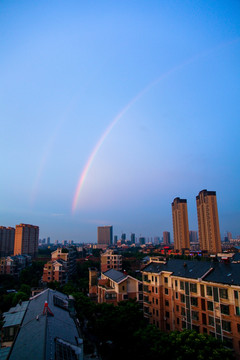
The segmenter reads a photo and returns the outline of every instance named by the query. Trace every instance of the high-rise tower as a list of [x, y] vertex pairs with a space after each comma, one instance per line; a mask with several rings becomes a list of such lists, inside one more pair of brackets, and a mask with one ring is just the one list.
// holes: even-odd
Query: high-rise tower
[[200, 191], [198, 196], [196, 198], [197, 207], [198, 223], [198, 233], [199, 237], [200, 249], [208, 252], [213, 254], [222, 251], [221, 246], [221, 242], [219, 224], [217, 204], [216, 195], [216, 191], [208, 191], [205, 189]]
[[97, 236], [98, 234], [97, 240], [98, 244], [105, 245], [110, 245], [112, 244], [113, 234], [113, 227], [111, 226], [100, 226], [102, 227], [98, 227], [98, 231]]
[[39, 227], [37, 226], [26, 224], [19, 224], [21, 225], [16, 225], [15, 234], [14, 251], [14, 255], [18, 255], [25, 254], [31, 255], [33, 257], [37, 257], [38, 251], [39, 231]]
[[188, 214], [187, 209], [187, 200], [185, 199], [181, 199], [177, 196], [172, 203], [172, 215], [173, 223], [174, 245], [174, 249], [177, 250], [181, 251], [185, 249], [189, 249], [190, 248], [189, 237]]

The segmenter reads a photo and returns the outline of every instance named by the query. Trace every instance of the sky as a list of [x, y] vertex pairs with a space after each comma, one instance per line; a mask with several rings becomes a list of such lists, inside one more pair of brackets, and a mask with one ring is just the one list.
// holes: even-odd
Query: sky
[[1, 131], [0, 152], [1, 166], [0, 189], [0, 226], [14, 226], [20, 223], [39, 225], [41, 238], [50, 236], [52, 240], [72, 240], [80, 242], [97, 242], [97, 226], [112, 225], [114, 235], [135, 233], [137, 237], [161, 237], [163, 231], [170, 231], [172, 240], [172, 224], [171, 203], [175, 197], [187, 199], [190, 230], [197, 230], [196, 196], [203, 189], [216, 191], [221, 235], [230, 230], [234, 237], [240, 234], [240, 193], [239, 189], [240, 169], [240, 2], [236, 0], [219, 1], [161, 0], [95, 1], [67, 0], [37, 1], [0, 0], [0, 117]]

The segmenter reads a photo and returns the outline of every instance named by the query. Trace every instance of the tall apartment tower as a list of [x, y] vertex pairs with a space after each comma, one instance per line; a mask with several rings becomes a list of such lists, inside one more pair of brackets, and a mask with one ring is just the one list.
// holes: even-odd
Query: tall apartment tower
[[14, 255], [18, 255], [25, 254], [31, 255], [33, 258], [37, 256], [38, 252], [39, 232], [39, 227], [37, 226], [26, 224], [19, 224], [21, 225], [16, 225], [15, 234], [14, 251]]
[[2, 255], [2, 257], [6, 256], [13, 255], [14, 251], [14, 243], [15, 233], [15, 229], [11, 227], [8, 227], [0, 226], [0, 258]]
[[174, 245], [174, 249], [177, 250], [181, 251], [185, 249], [190, 249], [189, 234], [188, 216], [187, 207], [187, 200], [185, 199], [181, 199], [177, 196], [172, 203], [172, 213], [173, 225]]
[[166, 231], [164, 231], [163, 234], [163, 244], [166, 245], [170, 245], [170, 232]]
[[111, 245], [113, 241], [113, 227], [111, 226], [100, 226], [102, 227], [98, 227], [97, 240], [98, 244], [103, 245]]
[[201, 250], [206, 251], [210, 253], [215, 254], [222, 251], [221, 246], [221, 242], [219, 224], [217, 204], [216, 195], [216, 191], [208, 191], [205, 189], [200, 191], [198, 196], [196, 198], [197, 209], [198, 221], [198, 231], [200, 247]]

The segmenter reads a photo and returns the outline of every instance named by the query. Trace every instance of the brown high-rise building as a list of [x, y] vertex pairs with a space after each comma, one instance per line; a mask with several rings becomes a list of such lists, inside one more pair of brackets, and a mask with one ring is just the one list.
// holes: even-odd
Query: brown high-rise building
[[222, 251], [221, 246], [221, 242], [219, 225], [217, 204], [216, 195], [216, 191], [208, 191], [205, 189], [200, 191], [198, 196], [196, 198], [197, 207], [198, 223], [198, 231], [200, 247], [201, 250], [206, 251], [210, 253], [217, 253]]
[[15, 255], [27, 254], [32, 256], [33, 257], [37, 257], [38, 251], [39, 231], [39, 227], [37, 226], [26, 224], [19, 224], [21, 225], [16, 225], [15, 235], [14, 254]]
[[14, 243], [15, 233], [15, 229], [11, 227], [8, 227], [0, 226], [0, 256], [4, 256], [13, 255], [14, 249]]
[[98, 236], [97, 240], [98, 244], [103, 245], [110, 245], [112, 244], [113, 232], [112, 226], [100, 226], [102, 227], [98, 227], [98, 232], [97, 234]]
[[173, 223], [174, 245], [174, 249], [180, 251], [190, 248], [189, 235], [188, 217], [187, 206], [187, 200], [185, 199], [181, 199], [177, 196], [172, 203], [172, 215]]
[[166, 245], [170, 245], [170, 232], [166, 231], [164, 231], [163, 234], [163, 244]]

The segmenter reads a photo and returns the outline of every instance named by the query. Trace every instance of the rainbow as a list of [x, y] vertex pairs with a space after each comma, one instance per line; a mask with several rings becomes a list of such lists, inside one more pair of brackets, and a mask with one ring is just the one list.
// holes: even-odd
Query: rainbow
[[179, 70], [192, 63], [198, 59], [205, 56], [209, 55], [217, 50], [236, 42], [239, 42], [240, 38], [239, 37], [234, 39], [220, 44], [210, 49], [206, 50], [201, 53], [194, 56], [190, 58], [184, 62], [174, 67], [160, 76], [154, 80], [149, 84], [132, 99], [119, 113], [113, 120], [109, 125], [100, 138], [95, 146], [86, 163], [82, 172], [81, 172], [72, 203], [72, 213], [74, 213], [77, 207], [80, 195], [85, 181], [89, 171], [96, 156], [103, 143], [113, 128], [118, 122], [125, 114], [132, 105], [153, 87], [159, 83], [160, 81]]
[[74, 213], [76, 209], [80, 195], [82, 189], [87, 176], [89, 171], [96, 156], [103, 143], [113, 128], [135, 102], [138, 100], [153, 87], [157, 84], [162, 80], [183, 67], [192, 62], [196, 58], [192, 58], [187, 61], [173, 68], [160, 76], [149, 84], [130, 101], [119, 113], [108, 126], [98, 141], [88, 159], [85, 165], [83, 170], [80, 175], [78, 183], [76, 189], [72, 204], [72, 212]]

